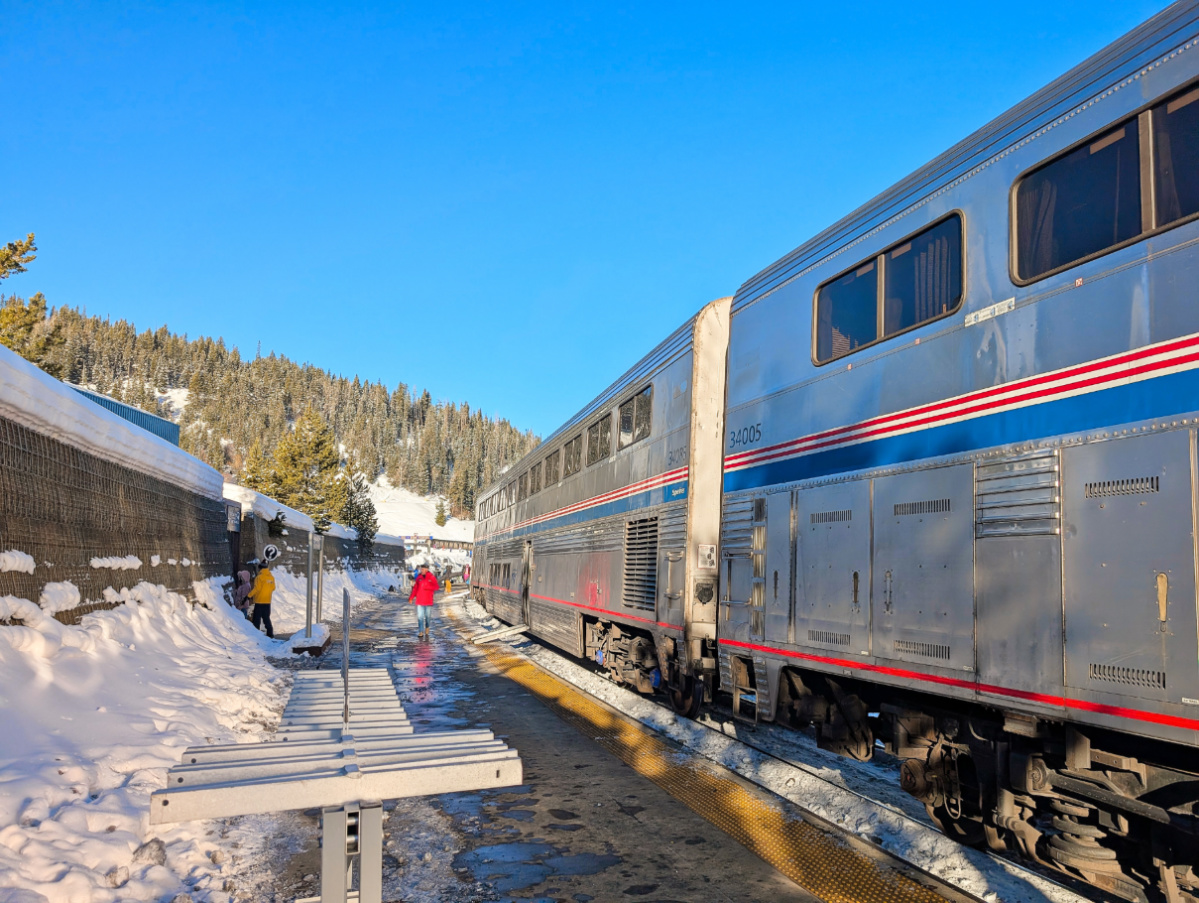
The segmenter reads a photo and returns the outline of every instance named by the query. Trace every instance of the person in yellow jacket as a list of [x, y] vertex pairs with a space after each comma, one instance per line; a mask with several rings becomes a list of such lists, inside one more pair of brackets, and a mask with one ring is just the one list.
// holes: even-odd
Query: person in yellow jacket
[[270, 571], [268, 562], [262, 560], [259, 564], [259, 571], [252, 587], [248, 594], [248, 598], [254, 603], [251, 619], [251, 623], [257, 630], [264, 623], [267, 636], [273, 638], [273, 626], [271, 620], [270, 607], [275, 586], [274, 578]]

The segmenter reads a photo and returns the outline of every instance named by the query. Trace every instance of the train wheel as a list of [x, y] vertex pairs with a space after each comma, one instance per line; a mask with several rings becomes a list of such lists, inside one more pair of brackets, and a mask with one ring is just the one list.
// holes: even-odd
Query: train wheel
[[942, 833], [958, 842], [968, 846], [983, 847], [986, 842], [986, 832], [982, 821], [963, 816], [955, 817], [951, 815], [944, 805], [936, 806], [926, 804], [927, 813]]
[[697, 681], [690, 675], [683, 675], [680, 687], [672, 686], [668, 688], [673, 708], [681, 716], [687, 718], [695, 718], [698, 714], [703, 698], [704, 687], [702, 681]]

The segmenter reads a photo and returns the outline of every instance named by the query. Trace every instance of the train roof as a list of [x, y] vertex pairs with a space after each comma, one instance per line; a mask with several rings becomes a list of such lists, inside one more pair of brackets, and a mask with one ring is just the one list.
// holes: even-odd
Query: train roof
[[1122, 88], [1167, 57], [1196, 44], [1199, 2], [1178, 2], [1143, 23], [1049, 84], [833, 225], [746, 281], [739, 289], [732, 304], [734, 312], [760, 299], [851, 243], [878, 230], [932, 196], [1018, 146], [1044, 128], [1091, 104], [1106, 90]]
[[511, 465], [507, 471], [482, 493], [480, 497], [486, 497], [497, 487], [513, 480], [523, 466], [533, 458], [546, 452], [546, 446], [572, 432], [602, 409], [615, 402], [634, 385], [639, 385], [659, 370], [691, 350], [693, 325], [698, 311], [596, 397], [521, 459]]

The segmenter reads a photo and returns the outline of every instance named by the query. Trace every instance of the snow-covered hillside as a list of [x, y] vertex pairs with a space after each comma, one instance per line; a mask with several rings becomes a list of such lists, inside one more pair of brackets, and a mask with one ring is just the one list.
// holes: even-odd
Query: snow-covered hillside
[[[432, 536], [441, 540], [474, 542], [475, 521], [449, 517], [444, 526], [440, 527], [435, 523], [438, 496], [421, 496], [406, 489], [392, 487], [386, 477], [381, 477], [370, 487], [370, 495], [376, 508], [380, 533], [399, 536]], [[450, 507], [446, 501], [447, 512]]]

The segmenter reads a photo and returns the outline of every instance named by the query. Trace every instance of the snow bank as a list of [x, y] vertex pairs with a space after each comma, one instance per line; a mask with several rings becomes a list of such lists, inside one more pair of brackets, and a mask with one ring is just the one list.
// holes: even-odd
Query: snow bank
[[436, 508], [439, 498], [434, 496], [421, 496], [406, 489], [393, 487], [384, 475], [368, 488], [376, 510], [380, 532], [395, 536], [433, 536], [439, 539], [455, 541], [474, 542], [475, 521], [449, 518], [444, 526], [440, 527], [436, 525]]
[[79, 589], [69, 581], [48, 583], [43, 586], [39, 599], [39, 606], [44, 613], [50, 615], [60, 612], [68, 611], [78, 607], [81, 603], [81, 595]]
[[0, 572], [8, 572], [12, 571], [33, 574], [35, 570], [35, 560], [29, 554], [16, 550], [0, 551]]
[[[393, 586], [403, 586], [404, 576], [401, 569], [381, 568], [374, 570], [327, 571], [323, 578], [323, 596], [322, 615], [325, 622], [340, 619], [342, 608], [342, 590], [349, 590], [352, 608]], [[275, 591], [272, 599], [271, 612], [272, 624], [277, 635], [295, 631], [303, 631], [306, 619], [306, 582], [303, 574], [292, 574], [288, 569], [280, 567], [271, 569], [275, 580]]]
[[[24, 903], [111, 903], [128, 900], [168, 900], [186, 891], [199, 903], [225, 903], [232, 898], [223, 888], [230, 863], [210, 823], [198, 822], [151, 831], [148, 824], [149, 793], [164, 786], [166, 768], [176, 764], [185, 746], [264, 739], [263, 728], [278, 722], [286, 680], [267, 663], [264, 653], [284, 646], [259, 636], [239, 614], [223, 603], [219, 577], [192, 585], [197, 597], [208, 604], [195, 606], [162, 587], [143, 583], [110, 596], [128, 603], [112, 610], [88, 614], [77, 627], [62, 625], [30, 601], [10, 596], [0, 598], [0, 620], [19, 618], [22, 626], [0, 626], [0, 707], [4, 712], [4, 729], [0, 734], [0, 900]], [[242, 837], [243, 846], [257, 841], [257, 837]]]
[[4, 417], [94, 456], [150, 475], [216, 500], [220, 500], [222, 478], [216, 470], [168, 442], [135, 426], [87, 399], [8, 349], [0, 346], [0, 416]]
[[287, 506], [270, 497], [246, 487], [225, 482], [223, 486], [223, 498], [238, 502], [242, 505], [243, 512], [249, 511], [266, 520], [272, 520], [282, 512], [286, 526], [303, 531], [314, 532], [314, 523], [309, 516]]

